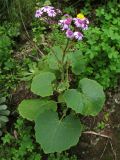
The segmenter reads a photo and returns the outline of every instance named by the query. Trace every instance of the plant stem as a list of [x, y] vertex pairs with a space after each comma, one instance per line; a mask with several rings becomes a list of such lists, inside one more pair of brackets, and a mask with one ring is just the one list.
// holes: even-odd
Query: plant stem
[[64, 112], [60, 120], [61, 122], [63, 120], [66, 115], [66, 114], [68, 110], [68, 109], [67, 107], [64, 111]]
[[67, 48], [68, 48], [69, 43], [69, 39], [68, 38], [67, 43], [63, 52], [62, 63], [64, 63], [64, 60]]
[[64, 81], [65, 77], [65, 71], [64, 66], [64, 62], [66, 51], [68, 47], [69, 43], [69, 39], [68, 38], [67, 43], [64, 50], [63, 51], [62, 64], [62, 73], [61, 78], [62, 76], [62, 81]]
[[[69, 83], [69, 63], [67, 61], [66, 66], [66, 82]], [[67, 91], [69, 87], [68, 86], [67, 84]]]

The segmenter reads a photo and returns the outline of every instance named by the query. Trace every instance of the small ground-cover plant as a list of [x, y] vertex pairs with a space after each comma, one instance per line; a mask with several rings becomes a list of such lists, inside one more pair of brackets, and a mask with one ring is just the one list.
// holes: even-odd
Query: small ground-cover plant
[[[113, 1], [111, 1], [106, 4], [108, 5], [100, 6], [98, 8], [94, 9], [94, 12], [91, 11], [91, 17], [94, 17], [94, 19], [91, 19], [92, 23], [88, 30], [84, 33], [85, 35], [85, 40], [80, 43], [76, 44], [76, 47], [81, 50], [81, 52], [85, 55], [88, 64], [85, 71], [82, 76], [87, 75], [90, 77], [94, 77], [105, 89], [111, 87], [115, 87], [117, 83], [119, 77], [120, 69], [120, 56], [119, 52], [120, 44], [120, 29], [119, 31], [120, 23], [120, 19], [119, 15], [120, 5]], [[82, 11], [86, 13], [87, 7]], [[89, 4], [89, 10], [90, 8], [90, 2]]]
[[19, 25], [18, 23], [9, 23], [5, 22], [1, 25], [0, 26], [0, 58], [0, 86], [1, 94], [7, 96], [11, 88], [15, 88], [12, 86], [15, 86], [15, 82], [17, 78], [15, 75], [18, 74], [19, 71], [17, 62], [15, 60], [13, 57], [13, 47], [15, 47], [15, 43], [14, 39], [20, 34]]
[[[74, 45], [78, 39], [79, 44], [83, 38], [82, 30], [87, 30], [89, 22], [87, 18], [82, 14], [78, 14], [77, 17], [73, 18], [69, 15], [64, 15], [61, 20], [58, 21], [58, 25], [64, 33], [63, 33], [66, 37], [63, 44], [59, 45], [59, 44], [51, 46], [49, 44], [50, 52], [42, 57], [41, 62], [42, 67], [39, 73], [36, 75], [34, 77], [31, 84], [31, 91], [37, 95], [41, 97], [37, 99], [33, 99], [23, 100], [20, 104], [18, 109], [21, 116], [35, 122], [35, 134], [36, 140], [41, 146], [45, 153], [61, 152], [77, 144], [83, 129], [83, 126], [80, 121], [79, 115], [88, 116], [86, 115], [96, 116], [101, 110], [104, 104], [105, 96], [101, 85], [95, 81], [87, 78], [80, 79], [78, 76], [82, 72], [85, 65], [85, 59], [80, 50], [74, 48]], [[62, 14], [61, 11], [51, 6], [46, 6], [36, 11], [36, 17], [41, 18], [48, 24], [55, 24], [57, 15]]]
[[11, 133], [6, 133], [4, 137], [2, 137], [2, 140], [3, 144], [0, 148], [0, 154], [1, 160], [7, 160], [5, 159], [12, 160], [23, 160], [27, 159], [32, 160], [40, 160], [41, 158], [39, 145], [38, 147], [37, 144], [34, 144], [34, 137], [32, 137], [33, 134], [32, 127], [26, 125], [25, 121], [23, 119], [19, 119], [19, 117], [17, 121], [15, 124], [14, 128], [15, 129], [11, 128]]
[[8, 111], [7, 109], [7, 105], [4, 104], [6, 100], [6, 99], [7, 98], [3, 97], [1, 98], [0, 99], [0, 137], [2, 134], [2, 129], [5, 125], [8, 120], [8, 116], [10, 113], [9, 109]]
[[54, 154], [50, 154], [50, 157], [49, 155], [48, 160], [77, 160], [77, 157], [75, 155], [70, 157], [69, 155], [65, 153], [66, 154], [58, 154], [55, 156]]
[[9, 23], [5, 22], [1, 25], [0, 26], [0, 38], [1, 36], [0, 41], [0, 61], [1, 61], [0, 65], [0, 69], [3, 69], [1, 68], [5, 67], [5, 62], [6, 64], [8, 60], [9, 62], [11, 57], [12, 58], [13, 48], [15, 44], [14, 40], [20, 33], [20, 24], [18, 23]]

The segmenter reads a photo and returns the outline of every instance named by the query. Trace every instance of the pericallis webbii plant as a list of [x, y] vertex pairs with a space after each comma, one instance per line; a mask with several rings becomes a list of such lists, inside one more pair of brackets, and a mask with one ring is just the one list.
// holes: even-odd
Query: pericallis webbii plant
[[[58, 20], [58, 24], [66, 34], [66, 39], [61, 47], [58, 43], [58, 45], [49, 47], [50, 51], [48, 55], [44, 55], [41, 59], [41, 64], [42, 68], [38, 74], [33, 77], [31, 85], [31, 91], [38, 96], [40, 97], [36, 99], [30, 99], [24, 100], [20, 103], [18, 108], [19, 112], [22, 117], [35, 122], [35, 134], [36, 140], [41, 146], [45, 153], [61, 152], [68, 149], [72, 146], [77, 144], [81, 135], [83, 129], [83, 125], [80, 121], [80, 115], [87, 116], [96, 116], [101, 110], [104, 104], [105, 100], [105, 95], [103, 89], [101, 85], [95, 81], [87, 78], [80, 79], [81, 72], [85, 69], [85, 59], [81, 52], [73, 47], [76, 40], [82, 40], [83, 38], [82, 30], [88, 29], [88, 24], [89, 22], [87, 18], [85, 18], [83, 14], [78, 14], [76, 19], [68, 15], [63, 16], [62, 20]], [[49, 6], [45, 6], [37, 10], [35, 17], [40, 18], [48, 23], [52, 19], [54, 22], [57, 15], [62, 13], [53, 7]]]
[[8, 111], [7, 109], [7, 105], [5, 105], [6, 98], [5, 97], [1, 97], [3, 98], [0, 98], [0, 137], [2, 134], [2, 128], [6, 123], [8, 121], [8, 117], [7, 117], [10, 113], [9, 109]]

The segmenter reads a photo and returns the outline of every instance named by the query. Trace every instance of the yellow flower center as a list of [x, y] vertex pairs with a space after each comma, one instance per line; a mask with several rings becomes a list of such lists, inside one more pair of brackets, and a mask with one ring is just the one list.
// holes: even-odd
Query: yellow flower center
[[82, 19], [86, 18], [85, 17], [82, 13], [78, 13], [80, 14], [77, 14], [77, 18]]

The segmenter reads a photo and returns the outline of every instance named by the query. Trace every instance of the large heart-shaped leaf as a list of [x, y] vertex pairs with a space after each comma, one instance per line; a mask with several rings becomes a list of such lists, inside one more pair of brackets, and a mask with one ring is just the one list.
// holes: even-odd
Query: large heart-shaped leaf
[[43, 72], [39, 74], [34, 77], [31, 85], [31, 91], [34, 93], [43, 97], [49, 96], [53, 94], [53, 88], [52, 83], [55, 79], [56, 78], [54, 74], [55, 73], [47, 72]]
[[91, 102], [93, 107], [91, 109], [91, 113], [92, 111], [94, 116], [94, 114], [96, 115], [102, 108], [104, 104], [105, 100], [105, 95], [103, 89], [103, 88], [100, 84], [93, 80], [87, 78], [83, 78], [83, 79], [79, 81], [79, 89], [81, 89], [86, 98], [86, 102], [89, 101]]
[[[71, 108], [77, 112], [75, 113], [80, 113], [84, 115], [90, 115], [94, 116], [98, 114], [101, 110], [104, 104], [105, 100], [105, 94], [104, 94], [102, 86], [96, 82], [96, 81], [85, 78], [81, 80], [80, 79], [79, 86], [79, 90], [74, 89], [70, 89], [66, 91], [65, 92], [63, 96], [65, 101], [67, 105], [67, 107]], [[81, 91], [81, 92], [79, 91], [80, 89]]]
[[18, 108], [19, 112], [22, 117], [27, 119], [30, 120], [35, 120], [38, 115], [46, 110], [52, 110], [56, 111], [57, 107], [56, 102], [51, 100], [47, 101], [49, 100], [34, 99], [29, 99], [31, 100], [24, 100], [19, 104]]
[[70, 148], [72, 146], [76, 145], [79, 140], [80, 134], [81, 136], [82, 126], [78, 118], [75, 117], [70, 115], [65, 118], [61, 120], [59, 120], [57, 113], [52, 111], [46, 111], [38, 116], [35, 122], [35, 128], [36, 134], [35, 132], [37, 142], [40, 143], [45, 153], [48, 153], [61, 152], [65, 150]]

